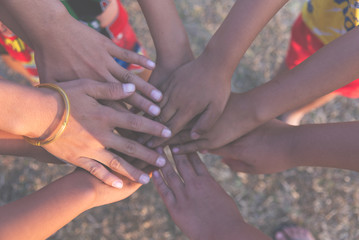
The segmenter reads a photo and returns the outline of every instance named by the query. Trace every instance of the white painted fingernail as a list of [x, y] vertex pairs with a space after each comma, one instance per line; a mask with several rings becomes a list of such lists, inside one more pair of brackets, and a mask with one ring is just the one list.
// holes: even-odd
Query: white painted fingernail
[[172, 133], [171, 130], [170, 130], [166, 128], [164, 129], [163, 130], [161, 134], [163, 137], [167, 138], [171, 137]]
[[114, 187], [120, 189], [122, 189], [123, 185], [123, 182], [119, 180], [118, 180], [112, 183], [113, 188]]
[[149, 109], [149, 111], [152, 115], [157, 116], [159, 115], [161, 110], [158, 106], [154, 105], [151, 105]]
[[142, 174], [139, 179], [139, 182], [143, 184], [147, 184], [150, 180], [150, 177], [146, 174]]
[[127, 83], [122, 85], [123, 87], [123, 91], [126, 93], [131, 93], [135, 91], [135, 85], [130, 83]]
[[158, 90], [156, 89], [151, 92], [151, 96], [154, 100], [159, 101], [160, 101], [162, 97], [162, 93]]
[[179, 152], [179, 148], [178, 147], [174, 147], [172, 150], [173, 153], [178, 153]]
[[154, 68], [156, 65], [153, 61], [149, 60], [148, 59], [147, 64], [148, 66], [152, 68]]
[[166, 160], [161, 156], [160, 155], [156, 161], [156, 165], [159, 167], [163, 167], [166, 163]]
[[200, 135], [198, 133], [194, 132], [191, 133], [191, 137], [194, 141], [195, 140], [199, 139]]

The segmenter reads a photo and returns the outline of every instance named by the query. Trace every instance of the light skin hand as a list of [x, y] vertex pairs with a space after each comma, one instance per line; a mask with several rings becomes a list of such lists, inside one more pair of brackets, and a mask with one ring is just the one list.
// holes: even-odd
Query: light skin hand
[[[160, 101], [162, 97], [162, 93], [157, 89], [139, 77], [123, 68], [114, 60], [114, 57], [130, 63], [137, 64], [149, 69], [154, 69], [155, 65], [152, 61], [145, 57], [119, 47], [106, 37], [73, 18], [59, 1], [50, 1], [40, 0], [20, 2], [16, 0], [9, 2], [4, 2], [2, 5], [5, 15], [3, 16], [5, 24], [7, 25], [33, 48], [35, 53], [35, 59], [41, 82], [60, 82], [83, 78], [93, 79], [99, 81], [130, 83], [136, 84], [136, 89], [140, 94], [136, 93], [132, 98], [128, 99], [130, 104], [152, 115], [149, 106], [150, 102], [146, 98], [156, 101]], [[14, 21], [13, 16], [21, 16]], [[43, 22], [46, 22], [46, 28], [43, 28]]]
[[176, 166], [180, 176], [175, 171], [169, 162], [161, 169], [162, 175], [156, 170], [153, 175], [153, 181], [171, 216], [174, 221], [183, 232], [192, 240], [203, 239], [223, 239], [227, 240], [232, 239], [267, 239], [262, 233], [245, 223], [240, 214], [235, 203], [225, 192], [215, 180], [211, 177], [206, 168], [199, 158], [197, 154], [189, 155], [174, 155]]
[[118, 100], [127, 97], [132, 94], [134, 90], [134, 86], [132, 84], [132, 91], [128, 92], [122, 83], [102, 83], [90, 80], [77, 80], [58, 84], [65, 90], [69, 97], [71, 105], [71, 113], [68, 124], [63, 134], [55, 141], [42, 147], [53, 155], [88, 171], [108, 185], [118, 187], [122, 187], [122, 181], [113, 174], [108, 171], [104, 166], [108, 167], [115, 172], [119, 173], [133, 181], [140, 182], [144, 184], [149, 181], [149, 175], [131, 165], [121, 157], [108, 150], [113, 149], [126, 155], [140, 159], [150, 164], [157, 166], [163, 166], [166, 160], [157, 153], [145, 147], [134, 141], [114, 133], [114, 128], [121, 128], [134, 131], [146, 133], [158, 136], [165, 136], [169, 137], [171, 133], [168, 128], [161, 124], [137, 115], [127, 112], [119, 112], [109, 107], [99, 104], [96, 100]]

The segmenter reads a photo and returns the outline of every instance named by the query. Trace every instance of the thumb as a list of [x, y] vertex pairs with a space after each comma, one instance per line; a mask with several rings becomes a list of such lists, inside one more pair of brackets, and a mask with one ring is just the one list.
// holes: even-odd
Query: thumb
[[220, 116], [220, 115], [217, 111], [212, 108], [210, 108], [204, 112], [200, 117], [193, 127], [191, 131], [191, 137], [194, 141], [195, 140], [199, 139], [201, 135], [205, 134], [216, 122]]
[[85, 90], [86, 94], [98, 100], [118, 100], [129, 97], [130, 96], [134, 93], [136, 89], [134, 84], [130, 83], [108, 82], [109, 83], [99, 82], [92, 82], [86, 86]]

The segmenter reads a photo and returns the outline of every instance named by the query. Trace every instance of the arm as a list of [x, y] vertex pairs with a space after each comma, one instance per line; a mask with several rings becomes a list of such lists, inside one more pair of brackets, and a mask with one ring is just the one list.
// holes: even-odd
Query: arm
[[246, 239], [251, 240], [266, 240], [270, 239], [257, 229], [245, 222], [241, 216], [235, 203], [212, 177], [208, 172], [205, 166], [201, 161], [197, 154], [189, 155], [174, 155], [176, 167], [181, 177], [175, 172], [171, 164], [167, 164], [161, 169], [162, 175], [157, 171], [154, 172], [153, 181], [171, 216], [174, 221], [183, 232], [192, 240], [213, 240], [217, 239], [230, 240]]
[[[116, 111], [111, 108], [99, 104], [98, 100], [118, 100], [130, 96], [136, 88], [131, 84], [109, 83], [96, 82], [91, 80], [77, 80], [59, 84], [67, 94], [71, 105], [70, 115], [67, 126], [62, 135], [53, 142], [43, 146], [45, 150], [58, 158], [85, 169], [109, 185], [120, 186], [121, 180], [106, 169], [104, 165], [134, 181], [145, 183], [149, 182], [149, 176], [109, 150], [110, 148], [126, 155], [140, 159], [152, 165], [163, 166], [165, 161], [158, 153], [113, 132], [116, 127], [139, 132], [161, 136], [168, 137], [172, 134], [166, 127], [161, 124], [148, 119], [142, 116], [138, 116], [127, 111]], [[63, 101], [60, 97], [59, 93], [51, 89], [27, 87], [5, 81], [0, 81], [0, 100], [1, 104], [0, 115], [0, 129], [11, 134], [43, 139], [48, 137], [60, 123], [60, 117], [64, 111]]]
[[359, 152], [356, 144], [359, 139], [356, 133], [359, 126], [359, 122], [334, 123], [326, 124], [312, 124], [297, 126], [288, 125], [278, 120], [273, 120], [268, 123], [256, 129], [245, 136], [223, 147], [210, 151], [223, 157], [223, 161], [236, 171], [260, 174], [265, 174], [283, 171], [293, 167], [304, 166], [330, 167], [335, 168], [359, 171], [359, 162], [357, 156]]
[[91, 208], [102, 205], [122, 200], [130, 195], [138, 189], [141, 185], [125, 180], [123, 189], [119, 190], [108, 186], [102, 183], [84, 171], [80, 170], [76, 171], [50, 184], [37, 192], [8, 204], [0, 207], [0, 239], [7, 239], [25, 240], [36, 239], [45, 239], [49, 237], [59, 229], [83, 212]]
[[10, 134], [6, 132], [0, 131], [0, 155], [24, 156], [34, 158], [37, 160], [42, 162], [49, 163], [63, 164], [64, 162], [59, 160], [59, 159], [48, 153], [45, 149], [34, 146], [25, 141], [23, 137], [18, 135]]
[[[28, 43], [34, 49], [35, 55], [35, 59], [41, 82], [67, 81], [82, 78], [87, 78], [101, 81], [116, 82], [119, 80], [122, 82], [130, 82], [136, 85], [137, 89], [145, 96], [155, 101], [161, 100], [162, 95], [159, 91], [142, 79], [118, 65], [114, 59], [116, 57], [127, 62], [137, 64], [153, 70], [155, 64], [145, 57], [123, 49], [118, 47], [109, 39], [92, 29], [84, 25], [72, 17], [59, 0], [50, 1], [44, 0], [25, 1], [19, 0], [10, 1], [0, 0], [0, 20]], [[145, 99], [141, 96], [137, 94], [138, 101], [132, 102], [134, 106]]]
[[[355, 63], [359, 61], [359, 47], [357, 43], [359, 40], [359, 28], [356, 28], [322, 48], [298, 66], [268, 82], [250, 91], [243, 94], [232, 94], [225, 111], [216, 125], [210, 132], [197, 141], [177, 147], [181, 153], [198, 150], [219, 148], [242, 136], [262, 124], [276, 117], [281, 114], [297, 107], [302, 106], [324, 95], [349, 83], [358, 77], [359, 71], [356, 67]], [[186, 135], [188, 140], [189, 133], [182, 133]]]
[[[161, 122], [168, 123], [170, 129], [176, 134], [188, 123], [196, 117], [198, 117], [191, 128], [191, 139], [198, 139], [215, 124], [224, 110], [230, 94], [231, 84], [231, 77], [241, 58], [258, 33], [273, 16], [287, 1], [285, 0], [277, 0], [269, 2], [261, 0], [237, 0], [225, 20], [209, 42], [204, 51], [198, 58], [182, 66], [173, 73], [165, 89], [163, 101], [160, 103], [164, 107], [160, 115]], [[164, 139], [156, 139], [152, 141], [154, 147], [164, 143]]]

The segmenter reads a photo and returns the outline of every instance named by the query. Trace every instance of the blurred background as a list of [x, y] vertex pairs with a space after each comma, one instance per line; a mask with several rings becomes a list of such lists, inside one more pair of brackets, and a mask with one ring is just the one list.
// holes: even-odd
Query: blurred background
[[[292, 221], [310, 229], [318, 239], [352, 240], [359, 239], [359, 173], [351, 171], [308, 167], [293, 169], [278, 174], [266, 175], [256, 175], [238, 174], [231, 171], [215, 155], [204, 155], [203, 159], [214, 177], [235, 200], [244, 218], [267, 234], [271, 233], [280, 223]], [[187, 239], [175, 225], [151, 183], [143, 187], [129, 198], [121, 202], [93, 209], [82, 214], [55, 234], [50, 239], [108, 240], [113, 239], [137, 240]], [[299, 12], [303, 1], [297, 0], [289, 3], [276, 15], [259, 35], [242, 60], [233, 77], [233, 91], [243, 92], [270, 80], [275, 73], [286, 53], [290, 27]], [[32, 159], [7, 156], [0, 156], [0, 206], [13, 201], [39, 189], [47, 184], [73, 170], [68, 166], [56, 166], [39, 163]], [[235, 0], [177, 0], [176, 4], [188, 32], [194, 53], [198, 56], [212, 35], [224, 19]], [[345, 121], [359, 120], [358, 100], [338, 98], [304, 117], [301, 124]], [[122, 0], [129, 13], [131, 21], [142, 44], [146, 47], [151, 58], [155, 60], [155, 52], [147, 26], [136, 1]], [[20, 76], [9, 70], [0, 61], [0, 74], [10, 79], [25, 82]]]

